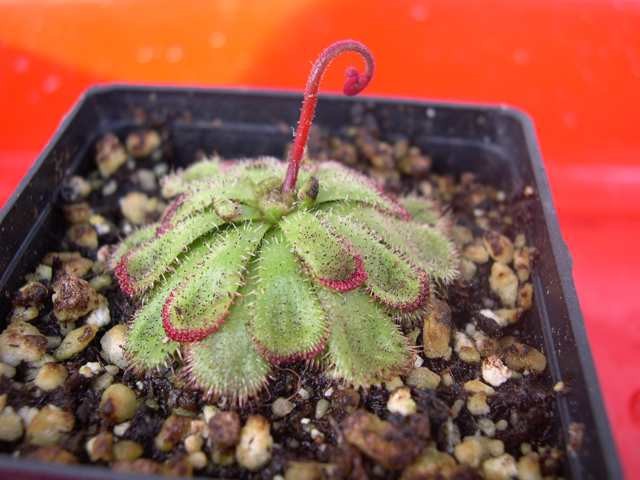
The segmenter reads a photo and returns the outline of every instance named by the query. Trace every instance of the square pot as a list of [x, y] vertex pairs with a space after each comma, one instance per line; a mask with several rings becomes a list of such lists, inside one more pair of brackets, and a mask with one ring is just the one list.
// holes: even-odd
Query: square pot
[[[560, 380], [569, 386], [567, 393], [556, 396], [557, 430], [567, 448], [565, 477], [575, 479], [621, 478], [621, 471], [603, 404], [571, 275], [571, 260], [562, 238], [532, 123], [523, 113], [504, 106], [480, 106], [392, 99], [350, 98], [324, 95], [319, 105], [315, 124], [331, 132], [354, 122], [366, 111], [376, 118], [384, 136], [405, 135], [433, 158], [435, 170], [453, 173], [472, 170], [482, 180], [509, 192], [532, 187], [535, 193], [534, 215], [528, 226], [527, 237], [540, 253], [532, 274], [535, 305], [523, 327], [535, 346], [545, 352], [548, 361], [547, 380], [549, 388]], [[9, 294], [18, 288], [24, 275], [33, 269], [43, 254], [52, 249], [52, 238], [61, 238], [64, 226], [61, 212], [55, 206], [63, 178], [78, 173], [86, 173], [93, 165], [93, 145], [100, 136], [110, 130], [122, 135], [137, 127], [162, 125], [169, 133], [176, 166], [190, 162], [199, 149], [214, 150], [226, 157], [269, 155], [282, 157], [285, 146], [292, 138], [291, 128], [298, 119], [300, 94], [261, 91], [151, 87], [108, 86], [90, 89], [66, 117], [51, 141], [0, 214], [0, 317], [3, 322], [10, 310]], [[133, 478], [96, 467], [67, 467], [50, 464], [41, 464], [0, 455], [0, 478]], [[579, 446], [571, 433], [581, 430], [583, 435]]]

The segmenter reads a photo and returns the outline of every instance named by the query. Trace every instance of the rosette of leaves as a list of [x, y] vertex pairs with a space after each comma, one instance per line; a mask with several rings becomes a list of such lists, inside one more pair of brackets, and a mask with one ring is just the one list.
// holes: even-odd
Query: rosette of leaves
[[396, 322], [427, 307], [432, 285], [449, 281], [456, 275], [456, 257], [451, 243], [437, 225], [438, 213], [418, 198], [394, 200], [366, 177], [332, 161], [300, 166], [314, 108], [319, 78], [328, 61], [343, 50], [361, 52], [368, 64], [364, 77], [349, 68], [344, 93], [355, 94], [365, 87], [373, 72], [373, 61], [366, 47], [355, 41], [342, 41], [325, 50], [314, 67], [307, 89], [296, 139], [287, 164], [271, 157], [232, 162], [204, 161], [168, 178], [165, 184], [175, 196], [158, 222], [130, 234], [116, 249], [112, 261], [121, 289], [141, 304], [130, 323], [126, 350], [135, 367], [144, 371], [167, 364], [174, 354], [183, 353], [185, 378], [208, 395], [222, 395], [241, 401], [255, 394], [265, 384], [273, 366], [292, 361], [316, 359], [328, 375], [357, 386], [382, 382], [412, 366], [413, 353]]

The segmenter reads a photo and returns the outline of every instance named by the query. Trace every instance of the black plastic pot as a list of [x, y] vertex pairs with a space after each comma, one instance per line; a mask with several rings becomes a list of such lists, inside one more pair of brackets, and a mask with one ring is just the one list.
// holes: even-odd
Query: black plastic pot
[[[319, 103], [316, 124], [331, 131], [352, 123], [365, 111], [375, 115], [384, 135], [403, 134], [432, 156], [436, 170], [452, 172], [475, 171], [481, 180], [495, 184], [506, 191], [520, 191], [529, 184], [537, 192], [534, 218], [527, 236], [540, 253], [533, 276], [535, 307], [524, 327], [548, 358], [549, 386], [561, 380], [569, 387], [566, 393], [557, 397], [558, 429], [569, 447], [566, 464], [566, 477], [577, 479], [621, 478], [621, 472], [600, 392], [571, 275], [571, 260], [561, 236], [546, 176], [531, 121], [522, 113], [507, 107], [461, 105], [389, 99], [324, 97]], [[259, 91], [114, 86], [95, 88], [86, 93], [66, 118], [49, 144], [0, 215], [0, 318], [5, 319], [10, 307], [9, 294], [19, 287], [22, 279], [61, 235], [64, 223], [55, 204], [63, 177], [88, 170], [93, 166], [93, 145], [99, 136], [108, 131], [125, 132], [140, 125], [164, 126], [168, 130], [176, 161], [182, 163], [192, 161], [196, 150], [215, 151], [230, 157], [268, 155], [282, 156], [285, 145], [291, 140], [300, 105], [300, 95]], [[0, 478], [132, 478], [95, 467], [68, 467], [40, 464], [0, 456]], [[572, 424], [583, 425], [584, 433], [580, 446], [570, 435]]]

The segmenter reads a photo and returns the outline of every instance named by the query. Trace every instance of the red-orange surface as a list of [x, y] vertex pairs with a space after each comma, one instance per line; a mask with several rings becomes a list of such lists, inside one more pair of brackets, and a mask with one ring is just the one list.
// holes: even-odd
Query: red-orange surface
[[[118, 1], [100, 0], [0, 0], [0, 205], [4, 202], [75, 99], [86, 87], [97, 82], [118, 81], [302, 88], [311, 61], [322, 48], [335, 39], [353, 37], [369, 45], [376, 55], [379, 69], [367, 93], [431, 98], [510, 103], [530, 113], [535, 120], [564, 235], [575, 260], [575, 279], [608, 410], [628, 478], [640, 478], [640, 308], [636, 290], [640, 261], [640, 134], [637, 127], [640, 108], [640, 3], [621, 0], [530, 0], [506, 1], [446, 0], [423, 1], [323, 0]], [[324, 90], [338, 90], [345, 59], [327, 73]]]

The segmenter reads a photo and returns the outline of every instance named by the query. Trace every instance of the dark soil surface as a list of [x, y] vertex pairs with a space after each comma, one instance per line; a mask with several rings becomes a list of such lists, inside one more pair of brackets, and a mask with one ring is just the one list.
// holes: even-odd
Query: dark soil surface
[[[53, 286], [65, 269], [65, 261], [53, 259], [49, 273], [40, 269], [29, 278], [45, 286], [45, 298], [24, 300], [16, 292], [14, 304], [34, 305], [36, 312], [27, 321], [49, 340], [45, 356], [34, 362], [24, 360], [0, 373], [0, 452], [64, 463], [96, 463], [119, 470], [232, 478], [456, 478], [554, 478], [561, 475], [563, 453], [558, 431], [553, 389], [532, 327], [536, 308], [525, 298], [531, 275], [535, 275], [535, 245], [527, 245], [526, 234], [534, 191], [502, 192], [476, 181], [471, 173], [455, 177], [433, 173], [428, 153], [412, 147], [405, 138], [397, 138], [387, 143], [380, 140], [374, 124], [329, 137], [318, 130], [309, 149], [311, 157], [337, 159], [385, 183], [387, 189], [399, 195], [414, 192], [438, 201], [462, 259], [461, 276], [447, 288], [439, 288], [437, 295], [450, 309], [451, 353], [443, 358], [430, 358], [424, 353], [423, 318], [402, 327], [414, 339], [419, 354], [416, 367], [427, 368], [439, 378], [436, 386], [408, 385], [406, 375], [380, 386], [356, 390], [324, 378], [312, 364], [301, 363], [275, 369], [269, 388], [239, 408], [224, 400], [208, 401], [199, 392], [186, 389], [175, 373], [180, 361], [160, 371], [138, 373], [111, 365], [103, 355], [100, 340], [107, 330], [130, 319], [136, 307], [122, 294], [104, 266], [102, 246], [116, 243], [133, 229], [131, 219], [123, 214], [121, 200], [133, 192], [143, 192], [144, 220], [156, 220], [167, 201], [161, 197], [160, 180], [172, 163], [169, 135], [160, 132], [161, 145], [139, 155], [131, 138], [119, 138], [129, 148], [125, 162], [105, 179], [93, 171], [84, 178], [90, 193], [72, 182], [63, 191], [60, 206], [87, 203], [91, 216], [83, 222], [98, 234], [95, 244], [67, 235], [52, 252], [77, 252], [91, 263], [82, 276], [107, 300], [111, 322], [100, 327], [92, 341], [77, 353], [62, 360], [52, 354], [68, 332], [54, 316]], [[260, 415], [267, 419], [273, 441], [269, 463], [253, 473], [234, 460], [235, 435], [225, 431], [227, 421], [220, 412], [236, 411], [242, 427], [250, 416]], [[488, 253], [496, 239], [490, 235], [502, 235], [508, 247], [525, 254], [529, 263], [511, 259], [506, 262], [518, 275], [518, 300], [514, 306], [505, 306], [501, 293], [491, 286], [492, 268], [504, 245]], [[120, 382], [135, 392], [139, 405], [129, 423], [114, 421], [100, 404], [105, 386]], [[61, 431], [57, 441], [40, 442], [33, 418], [47, 406], [54, 406], [73, 415], [73, 426], [65, 429], [53, 421]], [[49, 392], [39, 386], [36, 377], [45, 363], [63, 364], [68, 375]], [[393, 391], [408, 386], [416, 412], [404, 416], [388, 408]], [[157, 438], [171, 414], [186, 418], [189, 426], [173, 431], [169, 448], [158, 448]], [[485, 368], [490, 357], [498, 360], [511, 377], [503, 383], [490, 386]], [[285, 417], [276, 418], [272, 409], [275, 399], [287, 399], [294, 407]], [[4, 433], [5, 414], [17, 416], [21, 425], [19, 434]], [[142, 448], [137, 455], [116, 453], [116, 445], [132, 447], [124, 441], [134, 442]], [[103, 450], [87, 442], [100, 433], [111, 439]], [[494, 393], [477, 393], [467, 382], [477, 380]], [[203, 443], [195, 449], [184, 440], [193, 434]], [[467, 340], [474, 362], [459, 348]], [[497, 321], [494, 314], [501, 310], [512, 320]], [[442, 453], [437, 459], [425, 455], [429, 447]], [[319, 401], [327, 407], [322, 415], [316, 415]], [[369, 431], [365, 446], [357, 438]], [[385, 423], [378, 429], [372, 416]], [[92, 361], [98, 372], [88, 374]], [[480, 412], [471, 403], [480, 401]], [[74, 327], [83, 325], [83, 315]]]

